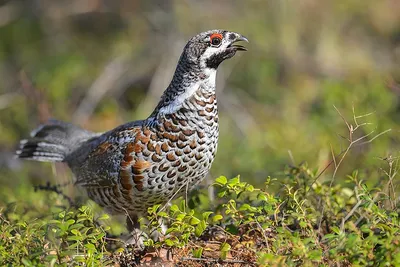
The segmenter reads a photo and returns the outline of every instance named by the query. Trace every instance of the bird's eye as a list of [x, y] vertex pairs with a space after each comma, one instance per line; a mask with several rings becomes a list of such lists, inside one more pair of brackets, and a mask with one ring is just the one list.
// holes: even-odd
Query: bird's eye
[[212, 34], [210, 37], [210, 41], [213, 46], [219, 46], [221, 44], [222, 40], [222, 35], [220, 34]]
[[221, 39], [217, 37], [216, 37], [214, 38], [213, 38], [211, 42], [213, 44], [211, 45], [217, 46], [221, 43]]

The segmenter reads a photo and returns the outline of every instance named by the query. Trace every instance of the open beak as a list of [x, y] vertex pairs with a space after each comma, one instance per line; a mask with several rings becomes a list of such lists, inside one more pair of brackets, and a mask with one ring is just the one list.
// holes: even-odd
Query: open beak
[[238, 44], [233, 44], [241, 41], [247, 42], [247, 43], [249, 42], [247, 38], [243, 36], [239, 35], [237, 39], [232, 42], [228, 47], [236, 48], [234, 49], [237, 51], [247, 51], [247, 48], [243, 46]]

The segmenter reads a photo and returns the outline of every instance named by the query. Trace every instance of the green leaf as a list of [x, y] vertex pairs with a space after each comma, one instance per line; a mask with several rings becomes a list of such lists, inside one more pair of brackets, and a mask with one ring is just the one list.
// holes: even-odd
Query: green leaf
[[97, 219], [100, 220], [108, 220], [110, 218], [108, 214], [103, 214]]
[[195, 231], [195, 235], [198, 237], [200, 237], [206, 228], [206, 226], [207, 226], [205, 221], [200, 221], [200, 223], [196, 226]]
[[166, 231], [166, 235], [171, 234], [169, 233], [173, 232], [177, 231], [177, 228], [173, 227], [169, 227]]
[[237, 227], [231, 224], [226, 226], [226, 231], [234, 235], [238, 234], [238, 232], [239, 232]]
[[69, 228], [72, 233], [73, 228], [74, 229], [80, 229], [86, 226], [83, 225], [85, 224], [78, 223], [74, 223], [76, 224], [71, 225]]
[[207, 221], [210, 215], [214, 213], [209, 211], [207, 212], [203, 212], [202, 215], [203, 220]]
[[220, 255], [221, 259], [225, 260], [227, 257], [228, 252], [230, 251], [231, 247], [228, 243], [222, 243], [220, 247]]
[[59, 218], [63, 219], [65, 216], [66, 212], [65, 211], [61, 211], [63, 212], [60, 212], [58, 216], [59, 216]]
[[123, 253], [125, 250], [125, 248], [123, 247], [119, 248], [118, 248], [113, 252], [116, 254]]
[[69, 246], [68, 245], [68, 249], [74, 249], [79, 246], [79, 244], [81, 243], [77, 242], [75, 243], [74, 243]]
[[21, 261], [25, 266], [33, 266], [31, 262], [28, 260], [24, 258], [22, 258]]
[[224, 190], [220, 192], [216, 195], [220, 198], [224, 197], [227, 193], [227, 192], [228, 191]]
[[246, 189], [248, 192], [253, 192], [254, 190], [254, 186], [249, 184], [247, 184]]
[[186, 209], [186, 202], [187, 201], [183, 200], [179, 203], [179, 207], [180, 211], [184, 212]]
[[66, 239], [69, 241], [82, 241], [83, 239], [83, 237], [81, 236], [68, 236]]
[[200, 248], [194, 249], [192, 251], [193, 257], [197, 258], [201, 258], [203, 252], [203, 248], [201, 246]]
[[231, 186], [240, 184], [240, 177], [238, 176], [236, 177], [235, 177], [229, 180], [228, 185], [229, 185]]
[[320, 261], [322, 257], [322, 251], [320, 250], [313, 250], [311, 251], [310, 251], [308, 255], [309, 259], [317, 261]]
[[222, 243], [220, 247], [220, 251], [228, 251], [232, 248], [231, 247], [228, 243], [224, 242], [225, 243]]
[[225, 176], [221, 176], [217, 178], [216, 177], [215, 183], [219, 184], [220, 185], [225, 185], [227, 182], [227, 178]]
[[223, 219], [223, 216], [219, 214], [215, 215], [213, 218], [213, 222], [217, 222]]
[[257, 200], [268, 202], [268, 199], [266, 195], [264, 195], [266, 194], [262, 192], [257, 195]]
[[73, 229], [69, 231], [76, 236], [78, 235], [82, 235], [81, 234], [77, 229]]
[[175, 243], [174, 241], [170, 239], [167, 239], [164, 241], [166, 245], [171, 247], [175, 245], [176, 241]]
[[197, 225], [200, 221], [198, 218], [194, 217], [191, 218], [189, 223], [191, 224], [189, 225]]
[[185, 219], [186, 214], [182, 213], [181, 213], [177, 215], [176, 218], [177, 221], [183, 221], [184, 217]]
[[301, 228], [306, 228], [307, 227], [307, 223], [304, 221], [300, 221], [299, 224]]
[[85, 256], [81, 255], [78, 255], [74, 256], [74, 261], [82, 263], [86, 262], [85, 261]]
[[96, 251], [96, 248], [93, 244], [89, 243], [84, 245], [86, 246], [85, 247], [90, 250]]
[[325, 234], [323, 238], [327, 240], [331, 240], [336, 238], [339, 237], [335, 234]]
[[179, 209], [177, 205], [175, 204], [170, 207], [170, 211], [175, 212], [179, 211]]
[[246, 204], [244, 204], [238, 209], [241, 211], [245, 211], [250, 209], [250, 205], [245, 203]]

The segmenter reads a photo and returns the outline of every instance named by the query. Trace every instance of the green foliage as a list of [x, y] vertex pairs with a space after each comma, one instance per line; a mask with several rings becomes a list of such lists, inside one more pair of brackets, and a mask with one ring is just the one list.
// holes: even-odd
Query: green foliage
[[164, 246], [182, 248], [188, 243], [191, 236], [200, 237], [208, 225], [209, 216], [213, 213], [211, 212], [204, 212], [199, 219], [195, 215], [195, 211], [186, 207], [186, 203], [183, 199], [179, 204], [180, 205], [175, 204], [171, 206], [167, 212], [163, 211], [159, 211], [160, 205], [157, 205], [149, 209], [149, 219], [151, 223], [150, 225], [156, 228], [161, 232], [159, 225], [160, 220], [168, 222], [169, 226], [166, 232], [166, 238], [161, 242], [155, 242], [151, 239], [147, 240], [146, 244], [149, 246], [154, 246], [157, 248]]
[[[220, 204], [216, 212], [205, 212], [200, 218], [193, 217], [194, 211], [187, 208], [184, 201], [172, 206], [169, 212], [157, 211], [159, 206], [152, 209], [149, 219], [154, 222], [161, 218], [172, 222], [165, 239], [157, 242], [152, 241], [146, 244], [158, 247], [192, 247], [191, 255], [199, 259], [207, 248], [207, 244], [202, 242], [201, 234], [205, 232], [203, 227], [199, 230], [199, 225], [207, 226], [207, 228], [220, 227], [226, 236], [226, 241], [220, 241], [218, 258], [225, 259], [229, 258], [244, 259], [243, 255], [229, 253], [233, 249], [245, 246], [248, 251], [259, 264], [268, 266], [280, 262], [290, 266], [322, 264], [322, 265], [348, 264], [366, 266], [396, 266], [400, 264], [400, 229], [399, 210], [394, 203], [383, 204], [390, 200], [379, 188], [369, 189], [363, 181], [359, 180], [360, 173], [356, 171], [347, 177], [348, 187], [337, 185], [332, 187], [329, 182], [322, 183], [315, 181], [315, 172], [310, 170], [305, 164], [287, 169], [287, 178], [281, 182], [268, 178], [265, 184], [267, 189], [273, 182], [281, 184], [281, 196], [273, 196], [264, 189], [257, 189], [245, 182], [241, 182], [239, 177], [228, 179], [222, 176], [217, 178], [214, 185], [219, 189]], [[241, 236], [241, 241], [237, 242], [232, 236]], [[299, 183], [299, 177], [309, 178]]]
[[68, 209], [55, 214], [51, 218], [47, 217], [39, 219], [32, 219], [28, 221], [21, 218], [17, 210], [7, 209], [1, 211], [0, 237], [0, 266], [70, 266], [71, 264], [77, 266], [102, 266], [110, 263], [109, 256], [111, 254], [106, 251], [105, 232], [108, 228], [97, 225], [96, 221], [101, 221], [107, 219], [107, 214], [95, 220], [92, 212], [90, 208], [85, 205], [78, 209]]
[[[214, 184], [218, 197], [214, 211], [196, 211], [187, 207], [185, 200], [180, 200], [167, 209], [159, 205], [150, 208], [148, 218], [150, 222], [142, 229], [160, 228], [159, 222], [163, 220], [169, 226], [164, 236], [158, 240], [148, 239], [144, 244], [157, 250], [173, 250], [176, 254], [197, 259], [218, 259], [224, 262], [237, 261], [250, 263], [254, 262], [266, 266], [280, 263], [289, 266], [299, 266], [345, 264], [367, 266], [396, 266], [400, 264], [400, 225], [399, 210], [396, 198], [387, 192], [393, 192], [390, 183], [384, 183], [372, 188], [368, 187], [362, 179], [368, 172], [356, 171], [347, 176], [346, 185], [331, 185], [330, 181], [318, 182], [319, 176], [304, 163], [298, 166], [287, 167], [285, 180], [267, 178], [264, 188], [258, 189], [236, 177], [229, 179], [223, 176], [216, 179]], [[128, 252], [121, 249], [112, 252], [107, 244], [104, 233], [110, 229], [98, 223], [109, 218], [105, 215], [95, 218], [91, 209], [87, 206], [65, 209], [39, 219], [34, 217], [30, 219], [23, 215], [17, 206], [10, 205], [1, 211], [0, 264], [16, 266], [65, 266], [70, 263], [79, 266], [101, 266], [117, 263], [116, 253], [120, 255]], [[394, 159], [390, 157], [388, 167], [381, 169], [389, 175], [394, 172]], [[271, 194], [268, 190], [271, 186], [280, 188], [279, 194]], [[388, 185], [387, 190], [380, 189], [381, 185]]]

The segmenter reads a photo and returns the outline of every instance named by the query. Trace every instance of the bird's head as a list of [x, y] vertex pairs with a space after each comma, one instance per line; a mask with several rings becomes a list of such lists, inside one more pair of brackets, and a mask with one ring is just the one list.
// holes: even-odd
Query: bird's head
[[246, 51], [246, 48], [235, 43], [242, 41], [248, 42], [247, 38], [237, 33], [224, 30], [211, 30], [199, 34], [191, 38], [186, 45], [181, 56], [173, 78], [170, 84], [164, 93], [158, 105], [150, 117], [154, 117], [158, 114], [170, 114], [180, 109], [185, 101], [191, 98], [194, 92], [199, 89], [208, 91], [208, 95], [212, 95], [215, 89], [216, 70], [221, 62], [234, 56], [237, 51]]
[[237, 51], [247, 51], [244, 46], [236, 44], [237, 42], [242, 41], [248, 42], [247, 38], [237, 33], [224, 30], [212, 30], [198, 34], [191, 38], [185, 47], [182, 56], [192, 63], [198, 64], [202, 68], [208, 68], [217, 69], [217, 68], [221, 62], [234, 56]]

